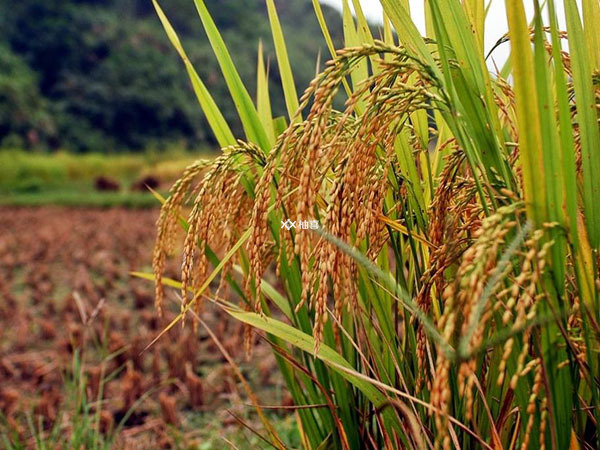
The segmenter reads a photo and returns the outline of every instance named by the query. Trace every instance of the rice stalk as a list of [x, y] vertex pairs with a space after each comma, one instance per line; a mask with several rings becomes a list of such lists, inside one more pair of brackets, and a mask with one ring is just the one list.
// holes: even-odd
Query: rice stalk
[[[345, 17], [346, 34], [351, 42], [361, 36], [365, 44], [339, 49], [298, 100], [297, 112], [267, 152], [260, 142], [238, 142], [213, 161], [197, 184], [193, 183], [205, 166], [198, 163], [187, 170], [162, 208], [154, 260], [159, 312], [162, 302], [161, 275], [183, 205], [189, 205], [181, 275], [182, 317], [192, 305], [199, 313], [203, 298], [220, 298], [227, 284], [239, 295], [239, 307], [217, 299], [232, 316], [267, 333], [281, 356], [280, 367], [297, 405], [329, 405], [299, 412], [306, 447], [472, 448], [489, 441], [496, 448], [552, 448], [598, 441], [599, 360], [598, 283], [597, 224], [589, 196], [596, 184], [589, 175], [600, 106], [600, 76], [559, 47], [562, 39], [583, 40], [572, 10], [568, 33], [543, 25], [538, 3], [533, 29], [526, 24], [520, 1], [507, 1], [514, 72], [493, 77], [487, 71], [481, 46], [484, 29], [480, 2], [432, 1], [434, 40], [415, 35], [405, 6], [383, 2], [402, 44], [371, 39], [361, 18]], [[219, 266], [221, 279], [215, 290], [207, 283], [210, 265], [235, 250], [235, 255]], [[274, 4], [268, 2], [279, 58], [286, 54]], [[286, 105], [295, 105], [286, 68]], [[594, 104], [593, 113], [581, 110], [581, 98]], [[342, 111], [333, 106], [344, 91], [347, 95]], [[308, 388], [312, 376], [327, 394]], [[274, 274], [280, 282], [276, 288], [262, 280]], [[476, 34], [471, 38], [460, 33], [471, 25]], [[316, 8], [324, 33], [328, 35], [320, 8]], [[245, 246], [239, 247], [239, 237], [248, 235]], [[240, 278], [230, 269], [239, 264]]]

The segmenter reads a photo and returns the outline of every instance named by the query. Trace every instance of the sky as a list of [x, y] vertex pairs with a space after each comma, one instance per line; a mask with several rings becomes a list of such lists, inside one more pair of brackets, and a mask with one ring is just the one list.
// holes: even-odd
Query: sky
[[[505, 9], [505, 0], [489, 0], [489, 9], [486, 21], [485, 36], [485, 48], [486, 54], [493, 46], [508, 30]], [[382, 10], [379, 0], [360, 0], [364, 12], [368, 19], [373, 21], [374, 23], [381, 22]], [[424, 10], [424, 0], [410, 0], [411, 15], [418, 29], [424, 34], [425, 27]], [[500, 68], [508, 56], [510, 51], [510, 44], [503, 44], [495, 50], [492, 57]], [[565, 30], [564, 22], [563, 5], [563, 0], [556, 0], [555, 4], [559, 18], [559, 26]], [[529, 0], [524, 0], [525, 8], [528, 19], [533, 16], [533, 2]], [[342, 0], [321, 0], [322, 3], [331, 5], [341, 10], [342, 6]], [[580, 0], [576, 2], [580, 5]], [[351, 0], [348, 2], [352, 4]]]

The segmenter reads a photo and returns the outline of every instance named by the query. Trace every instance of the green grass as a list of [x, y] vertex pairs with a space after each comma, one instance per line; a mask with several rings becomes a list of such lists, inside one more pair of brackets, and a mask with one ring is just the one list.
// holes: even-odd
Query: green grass
[[[99, 153], [77, 154], [64, 152], [48, 153], [38, 153], [15, 150], [0, 150], [0, 205], [23, 206], [33, 206], [50, 205], [104, 207], [114, 206], [135, 207], [152, 207], [158, 204], [150, 192], [142, 190], [132, 190], [132, 185], [147, 176], [152, 176], [167, 185], [174, 180], [185, 166], [197, 159], [195, 154], [174, 151], [162, 153], [121, 154], [109, 155]], [[96, 191], [94, 184], [97, 177], [107, 177], [121, 185], [119, 191]], [[201, 152], [200, 156], [204, 155], [210, 157], [209, 154]]]
[[74, 189], [35, 193], [19, 193], [7, 195], [0, 197], [0, 206], [36, 207], [49, 205], [71, 207], [109, 207], [150, 208], [160, 206], [156, 199], [151, 193], [137, 192], [99, 192], [95, 191], [81, 192]]
[[[10, 426], [4, 417], [0, 414], [0, 442], [3, 448], [10, 450], [19, 450], [31, 447], [33, 441], [37, 450], [86, 448], [96, 450], [106, 450], [113, 448], [115, 441], [123, 427], [122, 423], [117, 424], [107, 433], [103, 433], [99, 430], [100, 412], [102, 408], [97, 400], [88, 398], [86, 394], [87, 380], [83, 370], [82, 360], [78, 350], [73, 354], [72, 367], [63, 374], [65, 384], [64, 386], [65, 400], [57, 414], [57, 418], [50, 427], [45, 426], [42, 416], [36, 416], [30, 413], [26, 414], [26, 421], [28, 425], [29, 439], [21, 440], [17, 431]], [[100, 381], [101, 389], [111, 374], [106, 374]], [[126, 414], [130, 415], [138, 404], [136, 403]], [[110, 359], [112, 355], [105, 359], [105, 363]]]

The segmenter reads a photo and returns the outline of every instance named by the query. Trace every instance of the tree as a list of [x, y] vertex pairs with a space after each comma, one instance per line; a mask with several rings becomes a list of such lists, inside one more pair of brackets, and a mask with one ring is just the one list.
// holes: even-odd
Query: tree
[[[132, 150], [183, 142], [189, 147], [215, 145], [178, 57], [170, 45], [149, 0], [21, 0], [17, 2], [0, 2], [0, 19], [2, 52], [11, 54], [5, 63], [14, 66], [7, 82], [21, 86], [19, 103], [30, 125], [18, 125], [8, 112], [0, 118], [0, 141], [8, 136], [20, 136], [28, 146], [69, 148], [77, 151]], [[256, 53], [259, 39], [265, 44], [266, 57], [275, 60], [264, 0], [205, 0], [240, 70], [240, 74], [252, 96], [255, 88]], [[192, 0], [160, 0], [177, 30], [194, 64], [228, 121], [240, 130], [236, 111], [201, 25]], [[318, 52], [327, 52], [309, 0], [277, 1], [291, 60], [296, 70], [297, 89], [302, 92], [313, 76]], [[282, 92], [277, 90], [271, 93], [274, 115], [285, 115], [285, 107]], [[341, 21], [338, 13], [325, 7], [327, 20], [338, 33], [333, 39], [340, 41]], [[269, 75], [275, 86], [279, 86], [277, 65], [271, 63]], [[0, 99], [0, 110], [11, 111], [15, 106], [7, 100]], [[35, 130], [36, 139], [26, 138], [27, 130]]]
[[18, 147], [34, 147], [53, 136], [54, 126], [48, 113], [48, 103], [39, 92], [37, 75], [26, 63], [23, 59], [4, 45], [0, 44], [0, 135], [3, 139], [0, 143], [3, 147], [9, 146]]

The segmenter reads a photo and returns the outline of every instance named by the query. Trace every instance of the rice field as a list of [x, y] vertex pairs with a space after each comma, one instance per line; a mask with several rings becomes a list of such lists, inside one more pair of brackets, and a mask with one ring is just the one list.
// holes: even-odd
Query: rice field
[[[257, 42], [256, 89], [246, 87], [204, 0], [193, 0], [244, 132], [236, 136], [186, 53], [186, 47], [158, 0], [151, 3], [186, 72], [221, 152], [214, 158], [199, 159], [182, 170], [168, 192], [154, 194], [161, 211], [81, 212], [84, 225], [74, 226], [64, 215], [51, 211], [33, 228], [29, 210], [8, 211], [3, 228], [18, 230], [4, 244], [5, 271], [3, 315], [10, 324], [9, 355], [1, 361], [9, 380], [43, 393], [32, 416], [15, 406], [20, 388], [1, 387], [3, 409], [13, 435], [35, 445], [56, 433], [77, 447], [125, 446], [128, 434], [149, 435], [146, 447], [358, 449], [600, 449], [600, 202], [600, 38], [600, 3], [596, 0], [505, 1], [508, 32], [495, 46], [510, 46], [510, 59], [501, 67], [491, 68], [485, 48], [487, 4], [482, 0], [433, 0], [426, 2], [425, 37], [419, 30], [407, 0], [380, 0], [385, 15], [378, 29], [367, 22], [359, 0], [343, 0], [344, 47], [335, 49], [318, 0], [312, 2], [328, 53], [317, 63], [314, 81], [299, 91], [288, 57], [285, 30], [281, 29], [275, 0], [266, 0], [276, 60], [268, 60]], [[68, 252], [70, 292], [53, 293], [50, 269], [23, 270], [20, 253], [24, 239], [31, 252], [24, 260], [57, 261], [53, 252]], [[60, 394], [41, 387], [55, 366], [67, 372], [77, 404], [70, 421], [56, 421]], [[38, 336], [57, 341], [48, 360], [29, 356], [26, 349], [39, 345]], [[40, 230], [56, 221], [80, 240], [47, 238]], [[286, 100], [286, 116], [274, 117], [270, 103], [275, 91]], [[226, 427], [230, 416], [244, 436], [208, 426], [214, 420]], [[266, 71], [277, 68], [280, 85], [271, 86]], [[59, 295], [61, 302], [43, 305], [48, 295]], [[114, 313], [103, 306], [108, 302], [119, 306]], [[203, 422], [194, 421], [192, 411], [200, 411]]]
[[[256, 446], [257, 438], [240, 425], [236, 418], [255, 424], [257, 419], [231, 369], [207, 334], [177, 327], [150, 349], [143, 351], [174, 313], [165, 307], [165, 319], [159, 320], [154, 312], [153, 289], [147, 282], [130, 277], [130, 271], [149, 267], [157, 209], [106, 209], [45, 207], [31, 208], [0, 207], [0, 297], [0, 448], [191, 448], [218, 449], [226, 439], [241, 447]], [[261, 364], [247, 364], [241, 346], [240, 325], [214, 311], [205, 316], [228, 353], [241, 367], [265, 401], [275, 404], [289, 404], [291, 400], [283, 388], [268, 347], [256, 338], [252, 341]], [[286, 410], [275, 410], [270, 413], [282, 431], [290, 434], [289, 443], [295, 440]], [[177, 274], [176, 264], [167, 266], [168, 273]]]

